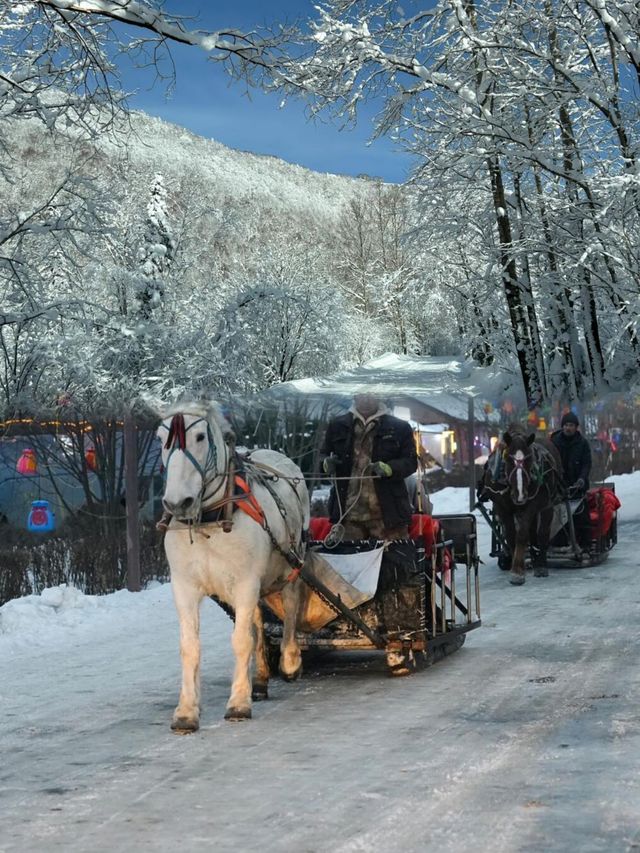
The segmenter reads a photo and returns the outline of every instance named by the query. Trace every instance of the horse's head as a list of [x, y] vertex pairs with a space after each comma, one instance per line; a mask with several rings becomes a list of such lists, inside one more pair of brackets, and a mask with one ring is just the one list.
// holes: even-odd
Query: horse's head
[[505, 471], [511, 499], [515, 505], [524, 505], [528, 500], [531, 482], [535, 474], [534, 470], [535, 462], [532, 446], [535, 440], [535, 433], [527, 434], [523, 431], [515, 430], [505, 432], [503, 438], [506, 448]]
[[227, 470], [228, 452], [221, 417], [212, 406], [198, 404], [189, 406], [188, 410], [171, 412], [163, 419], [157, 434], [162, 443], [162, 460], [166, 478], [163, 502], [165, 509], [181, 520], [195, 520], [199, 518], [203, 504], [218, 495], [223, 489]]

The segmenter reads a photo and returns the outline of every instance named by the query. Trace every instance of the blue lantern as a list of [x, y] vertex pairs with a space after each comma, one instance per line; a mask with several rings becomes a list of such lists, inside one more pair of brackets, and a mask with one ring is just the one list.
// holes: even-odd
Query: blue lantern
[[41, 533], [54, 531], [55, 527], [55, 515], [49, 507], [49, 502], [45, 500], [35, 500], [32, 503], [27, 523], [27, 529], [31, 532], [37, 532]]

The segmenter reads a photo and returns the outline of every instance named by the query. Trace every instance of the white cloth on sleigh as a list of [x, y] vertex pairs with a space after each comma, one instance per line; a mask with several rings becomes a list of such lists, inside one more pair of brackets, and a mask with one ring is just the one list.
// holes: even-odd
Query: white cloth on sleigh
[[[379, 547], [372, 550], [349, 554], [324, 551], [319, 554], [338, 574], [360, 593], [366, 596], [357, 602], [359, 604], [373, 597], [377, 589], [384, 547]], [[358, 605], [345, 602], [348, 606], [353, 607]]]

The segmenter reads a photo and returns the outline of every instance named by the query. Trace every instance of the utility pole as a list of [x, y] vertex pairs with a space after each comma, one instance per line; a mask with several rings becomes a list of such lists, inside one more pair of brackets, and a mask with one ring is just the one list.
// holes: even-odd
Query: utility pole
[[468, 396], [468, 447], [469, 469], [469, 511], [473, 512], [476, 501], [475, 453], [475, 425], [474, 402], [474, 397], [471, 395]]
[[135, 421], [132, 410], [128, 407], [125, 411], [123, 433], [125, 469], [125, 493], [127, 548], [127, 589], [133, 592], [141, 590], [140, 563], [139, 499], [137, 444], [137, 434]]

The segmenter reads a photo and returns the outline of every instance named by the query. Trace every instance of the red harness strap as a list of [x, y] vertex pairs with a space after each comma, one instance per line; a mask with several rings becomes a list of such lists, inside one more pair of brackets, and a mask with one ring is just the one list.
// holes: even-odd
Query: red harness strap
[[[266, 528], [266, 521], [263, 509], [253, 494], [247, 481], [237, 474], [234, 477], [235, 486], [244, 494], [234, 496], [233, 502], [236, 506], [264, 528]], [[294, 566], [286, 579], [288, 583], [296, 580], [301, 571], [301, 566]]]
[[246, 480], [236, 474], [234, 480], [236, 486], [246, 495], [238, 497], [233, 501], [237, 506], [241, 510], [251, 517], [255, 521], [264, 526], [265, 519], [264, 512], [258, 501], [252, 493]]

